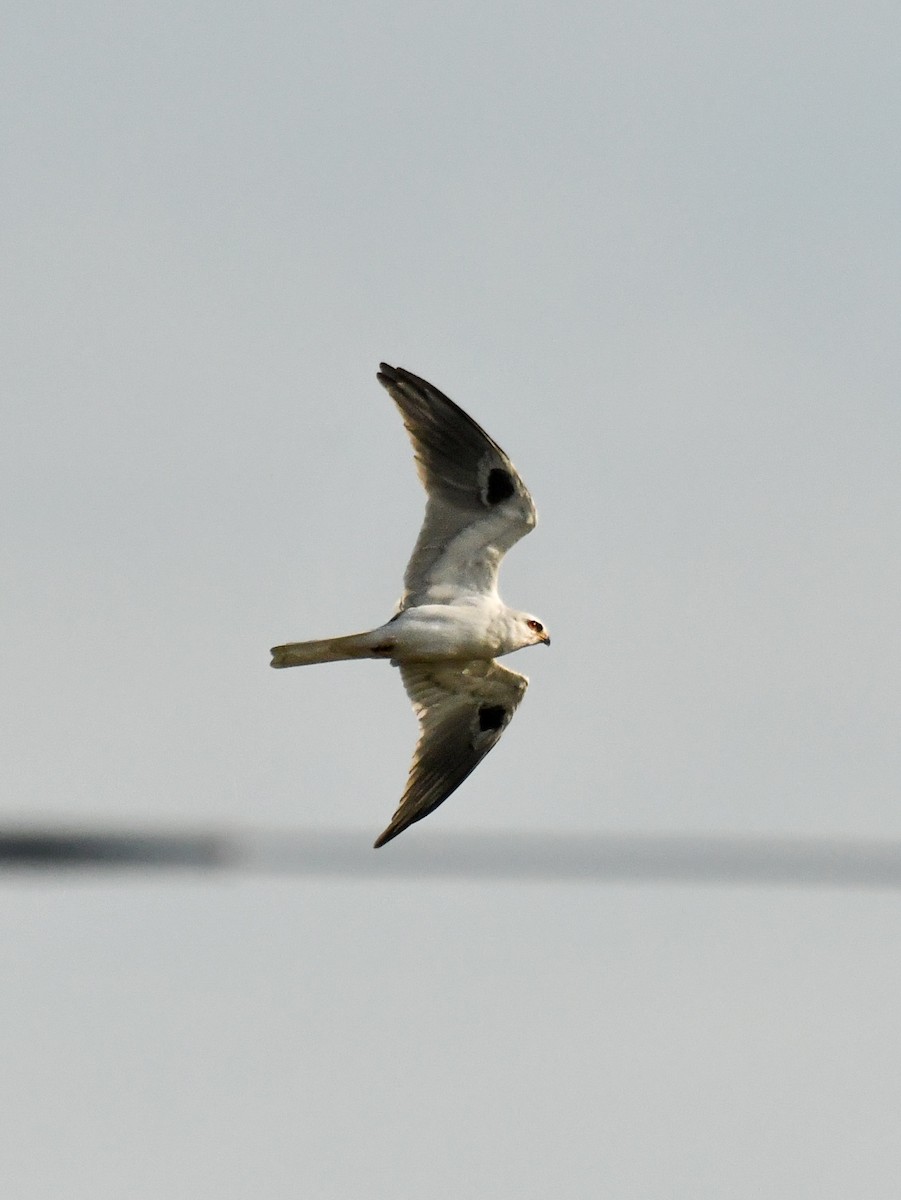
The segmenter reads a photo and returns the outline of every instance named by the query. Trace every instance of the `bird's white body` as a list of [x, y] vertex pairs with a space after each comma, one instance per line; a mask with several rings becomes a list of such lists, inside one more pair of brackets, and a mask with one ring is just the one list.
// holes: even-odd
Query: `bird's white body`
[[420, 721], [421, 733], [406, 790], [390, 825], [375, 843], [379, 847], [441, 804], [497, 742], [526, 691], [526, 678], [499, 665], [494, 659], [532, 644], [551, 642], [541, 621], [505, 606], [497, 591], [497, 574], [504, 552], [535, 525], [536, 515], [530, 495], [506, 455], [470, 417], [429, 384], [406, 371], [382, 364], [379, 378], [399, 407], [414, 447], [419, 473], [428, 494], [425, 519], [405, 575], [405, 591], [395, 615], [385, 624], [362, 634], [275, 646], [271, 666], [286, 667], [358, 658], [386, 658], [399, 668]]
[[275, 666], [294, 666], [356, 658], [386, 658], [396, 665], [407, 663], [489, 661], [530, 645], [549, 641], [543, 631], [537, 632], [529, 624], [535, 618], [508, 608], [498, 597], [473, 597], [454, 604], [429, 604], [401, 610], [387, 623], [364, 633], [320, 641], [293, 643], [274, 648]]
[[403, 610], [380, 631], [396, 643], [390, 657], [397, 662], [478, 659], [489, 660], [510, 653], [538, 640], [532, 631], [522, 625], [521, 615], [512, 611], [495, 596], [473, 596], [452, 604], [427, 604]]

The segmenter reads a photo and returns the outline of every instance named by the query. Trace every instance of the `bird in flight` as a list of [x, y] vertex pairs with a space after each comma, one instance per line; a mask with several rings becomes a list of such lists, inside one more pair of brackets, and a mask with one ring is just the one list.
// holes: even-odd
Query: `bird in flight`
[[530, 495], [506, 454], [480, 426], [437, 388], [406, 370], [382, 363], [377, 377], [396, 403], [413, 446], [418, 472], [427, 494], [426, 515], [404, 577], [404, 593], [391, 620], [369, 632], [329, 639], [291, 643], [272, 648], [272, 666], [278, 668], [362, 658], [384, 658], [397, 666], [419, 722], [420, 732], [405, 790], [389, 825], [373, 844], [377, 849], [435, 810], [468, 776], [497, 743], [526, 692], [528, 678], [501, 665], [495, 659], [535, 643], [551, 644], [545, 625], [533, 615], [508, 608], [497, 593], [497, 577], [503, 554], [536, 525], [536, 511]]

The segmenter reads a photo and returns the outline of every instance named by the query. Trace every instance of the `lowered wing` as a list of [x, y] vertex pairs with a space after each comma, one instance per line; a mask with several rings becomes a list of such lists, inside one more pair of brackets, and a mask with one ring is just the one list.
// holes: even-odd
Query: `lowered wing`
[[528, 679], [492, 661], [477, 661], [460, 666], [409, 664], [399, 666], [403, 681], [420, 723], [420, 732], [405, 791], [390, 823], [373, 845], [378, 848], [433, 811], [462, 783], [499, 740], [526, 691]]

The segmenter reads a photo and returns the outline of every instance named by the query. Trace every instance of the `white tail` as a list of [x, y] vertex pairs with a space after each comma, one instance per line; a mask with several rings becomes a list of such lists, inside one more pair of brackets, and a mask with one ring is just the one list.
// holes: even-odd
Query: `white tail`
[[373, 645], [372, 633], [364, 633], [334, 638], [286, 644], [272, 648], [272, 667], [281, 668], [370, 657], [386, 657], [390, 652], [390, 648]]

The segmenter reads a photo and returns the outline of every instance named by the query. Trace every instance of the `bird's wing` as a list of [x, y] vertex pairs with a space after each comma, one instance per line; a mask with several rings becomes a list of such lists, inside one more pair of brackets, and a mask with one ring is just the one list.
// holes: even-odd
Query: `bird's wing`
[[414, 449], [419, 475], [428, 497], [424, 522], [405, 574], [401, 609], [421, 604], [453, 602], [462, 592], [485, 594], [495, 590], [499, 564], [505, 552], [536, 525], [536, 511], [530, 495], [508, 457], [483, 429], [452, 401], [426, 381], [402, 369], [382, 363], [378, 377], [399, 408]]
[[429, 815], [463, 782], [498, 741], [525, 693], [528, 683], [527, 678], [492, 661], [475, 661], [462, 665], [400, 664], [404, 684], [420, 723], [420, 733], [405, 791], [391, 822], [374, 844], [379, 848], [413, 823]]

